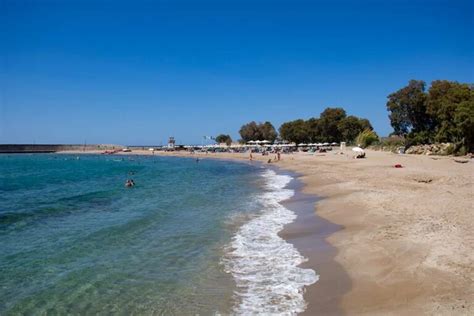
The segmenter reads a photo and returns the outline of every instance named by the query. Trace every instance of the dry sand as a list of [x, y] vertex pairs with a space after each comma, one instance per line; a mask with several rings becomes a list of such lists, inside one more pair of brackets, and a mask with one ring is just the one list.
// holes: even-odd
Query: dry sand
[[[309, 304], [306, 314], [326, 314], [403, 315], [435, 314], [440, 315], [474, 315], [474, 201], [473, 194], [474, 166], [472, 161], [457, 164], [452, 157], [442, 157], [407, 155], [398, 155], [384, 152], [368, 151], [367, 159], [352, 159], [350, 155], [331, 153], [310, 155], [306, 153], [282, 155], [282, 160], [274, 165], [302, 174], [300, 179], [305, 183], [304, 192], [323, 197], [315, 204], [315, 210], [320, 217], [342, 228], [325, 235], [318, 234], [316, 226], [311, 229], [315, 235], [315, 244], [321, 243], [316, 238], [322, 236], [337, 250], [318, 258], [317, 253], [306, 254], [320, 276], [320, 281], [309, 287], [305, 296]], [[249, 154], [194, 154], [201, 157], [247, 159]], [[253, 155], [256, 160], [266, 161], [274, 156]], [[188, 153], [160, 153], [166, 155], [192, 156]], [[394, 164], [402, 164], [404, 168], [394, 168]], [[136, 154], [151, 154], [144, 151]]]

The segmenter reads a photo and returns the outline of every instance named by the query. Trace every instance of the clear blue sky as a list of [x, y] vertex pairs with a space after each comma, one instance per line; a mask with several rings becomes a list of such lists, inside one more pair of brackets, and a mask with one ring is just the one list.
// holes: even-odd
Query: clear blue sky
[[387, 95], [403, 86], [411, 79], [434, 80], [439, 78], [474, 83], [473, 38], [473, 0], [428, 1], [315, 1], [179, 1], [37, 1], [1, 0], [0, 7], [0, 143], [90, 143], [157, 144], [166, 142], [168, 136], [175, 136], [178, 142], [201, 143], [201, 136], [228, 133], [237, 139], [239, 126], [249, 121], [270, 121], [278, 128], [283, 121], [316, 116], [327, 106], [341, 106], [350, 114], [369, 118], [378, 133], [384, 136], [391, 132], [385, 105]]

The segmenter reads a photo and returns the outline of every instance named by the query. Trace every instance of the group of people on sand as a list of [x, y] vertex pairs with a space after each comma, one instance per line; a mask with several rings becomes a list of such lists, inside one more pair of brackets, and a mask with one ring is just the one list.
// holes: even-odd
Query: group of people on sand
[[[281, 154], [280, 152], [276, 152], [275, 156], [273, 161], [276, 162], [276, 161], [280, 161], [281, 159]], [[249, 160], [251, 161], [253, 160], [253, 156], [252, 151], [250, 151], [249, 156]], [[268, 152], [262, 152], [262, 156], [268, 155]], [[272, 161], [272, 159], [270, 159], [266, 162], [271, 163]]]

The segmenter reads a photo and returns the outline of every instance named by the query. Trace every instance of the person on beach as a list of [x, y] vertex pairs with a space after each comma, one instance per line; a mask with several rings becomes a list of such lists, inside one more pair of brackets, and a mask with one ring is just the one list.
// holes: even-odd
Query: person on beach
[[277, 161], [280, 161], [281, 157], [280, 155], [281, 155], [279, 151], [277, 153]]
[[249, 160], [252, 161], [253, 160], [253, 156], [251, 151], [250, 150]]

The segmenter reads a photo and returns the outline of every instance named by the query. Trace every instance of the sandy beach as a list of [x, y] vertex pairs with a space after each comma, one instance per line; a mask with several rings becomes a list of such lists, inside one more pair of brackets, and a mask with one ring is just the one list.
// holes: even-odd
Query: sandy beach
[[[301, 174], [300, 180], [304, 183], [303, 192], [320, 197], [313, 206], [316, 213], [327, 222], [294, 224], [286, 237], [297, 240], [299, 236], [307, 238], [300, 245], [304, 246], [302, 253], [310, 259], [307, 265], [313, 267], [320, 276], [320, 281], [309, 287], [305, 295], [308, 305], [306, 314], [362, 314], [369, 315], [474, 314], [474, 241], [473, 190], [474, 168], [472, 162], [458, 163], [451, 157], [400, 155], [385, 152], [369, 151], [366, 159], [352, 159], [351, 154], [340, 154], [334, 151], [324, 154], [295, 153], [282, 156], [282, 160], [271, 164]], [[154, 154], [231, 159], [248, 159], [248, 154], [236, 154], [222, 153], [217, 154], [162, 152]], [[274, 156], [254, 155], [254, 159], [265, 162]], [[331, 245], [323, 256], [324, 246], [321, 237]], [[151, 154], [147, 152], [135, 151], [131, 154]], [[401, 164], [404, 168], [394, 168], [394, 164]]]

